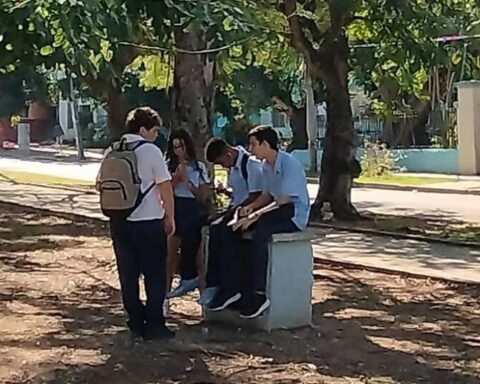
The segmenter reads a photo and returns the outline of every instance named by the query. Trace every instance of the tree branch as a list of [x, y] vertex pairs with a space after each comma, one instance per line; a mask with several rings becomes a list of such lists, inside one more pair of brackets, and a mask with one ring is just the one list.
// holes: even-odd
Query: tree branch
[[304, 55], [306, 60], [309, 65], [311, 66], [312, 58], [316, 53], [315, 49], [310, 41], [306, 37], [303, 30], [300, 19], [300, 16], [296, 13], [297, 9], [297, 4], [296, 0], [285, 0], [282, 9], [284, 13], [287, 18], [292, 34], [291, 39], [294, 46]]
[[287, 114], [290, 119], [293, 113], [293, 106], [289, 105], [283, 100], [278, 97], [279, 96], [274, 96], [273, 98], [272, 96], [273, 107], [277, 110], [281, 112], [283, 112]]
[[346, 26], [351, 23], [355, 21], [363, 21], [368, 22], [366, 21], [371, 21], [371, 19], [367, 17], [356, 15], [352, 15], [344, 18], [343, 26]]

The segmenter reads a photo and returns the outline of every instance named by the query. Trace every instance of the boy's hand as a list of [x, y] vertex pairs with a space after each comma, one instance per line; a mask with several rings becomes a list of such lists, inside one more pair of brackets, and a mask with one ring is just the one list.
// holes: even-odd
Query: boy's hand
[[216, 193], [222, 194], [226, 195], [230, 197], [231, 195], [231, 191], [224, 186], [224, 185], [220, 183], [215, 188]]
[[242, 207], [239, 211], [239, 216], [241, 217], [245, 217], [250, 215], [253, 211], [252, 207], [250, 206], [244, 206], [246, 207]]

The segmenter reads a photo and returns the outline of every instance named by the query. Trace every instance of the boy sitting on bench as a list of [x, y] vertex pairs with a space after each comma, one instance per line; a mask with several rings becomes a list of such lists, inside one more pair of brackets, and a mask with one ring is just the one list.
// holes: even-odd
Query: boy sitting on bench
[[[298, 161], [288, 153], [278, 150], [278, 136], [274, 129], [268, 126], [259, 126], [249, 132], [249, 149], [257, 157], [262, 160], [262, 171], [264, 186], [262, 193], [251, 203], [243, 207], [239, 208], [237, 217], [230, 223], [230, 230], [224, 232], [229, 234], [224, 240], [219, 259], [220, 279], [220, 289], [207, 308], [213, 311], [219, 311], [242, 299], [240, 314], [243, 318], [252, 319], [258, 317], [270, 306], [270, 302], [266, 295], [266, 281], [268, 262], [268, 244], [273, 234], [297, 232], [305, 229], [309, 218], [310, 205], [305, 174], [303, 167]], [[237, 282], [236, 271], [233, 267], [236, 263], [236, 258], [240, 257], [236, 251], [243, 232], [251, 227], [251, 267], [247, 273], [253, 276], [253, 285], [243, 292], [243, 297]]]
[[227, 195], [231, 200], [228, 211], [221, 220], [221, 221], [211, 225], [210, 231], [208, 267], [206, 278], [206, 286], [200, 298], [199, 303], [203, 305], [208, 305], [211, 301], [218, 291], [219, 283], [218, 261], [221, 250], [224, 246], [224, 242], [229, 237], [231, 230], [227, 225], [232, 219], [236, 209], [241, 206], [246, 206], [256, 199], [261, 193], [263, 189], [262, 163], [248, 152], [241, 146], [234, 147], [230, 145], [224, 140], [220, 138], [212, 138], [207, 144], [205, 152], [207, 161], [216, 165], [220, 165], [228, 170], [228, 175], [227, 186], [229, 190], [223, 187], [216, 191]]

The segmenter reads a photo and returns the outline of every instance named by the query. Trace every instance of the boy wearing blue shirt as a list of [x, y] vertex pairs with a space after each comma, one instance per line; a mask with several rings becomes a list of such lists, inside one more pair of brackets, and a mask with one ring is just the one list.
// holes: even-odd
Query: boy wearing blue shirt
[[260, 195], [263, 190], [263, 182], [262, 165], [261, 161], [252, 156], [241, 146], [234, 147], [230, 145], [224, 140], [220, 138], [213, 138], [207, 144], [205, 152], [207, 161], [216, 165], [219, 165], [228, 170], [227, 186], [230, 190], [222, 189], [222, 192], [228, 195], [231, 199], [230, 206], [230, 212], [225, 215], [221, 222], [210, 227], [209, 254], [208, 269], [206, 279], [206, 287], [199, 301], [203, 305], [209, 304], [217, 292], [220, 284], [219, 278], [218, 263], [219, 255], [228, 244], [232, 242], [232, 238], [236, 236], [226, 224], [233, 218], [234, 209], [238, 207], [247, 205], [253, 201]]
[[[266, 295], [266, 280], [268, 261], [268, 243], [272, 235], [276, 233], [286, 233], [304, 230], [307, 226], [310, 210], [310, 204], [305, 173], [301, 164], [291, 155], [278, 149], [278, 135], [270, 126], [259, 126], [249, 132], [249, 149], [257, 157], [262, 160], [262, 172], [264, 185], [262, 193], [255, 200], [240, 209], [240, 216], [247, 216], [270, 204], [274, 205], [276, 209], [259, 216], [258, 220], [251, 227], [252, 236], [251, 245], [253, 268], [251, 272], [253, 276], [253, 287], [242, 296], [239, 292], [225, 287], [219, 292], [209, 306], [210, 310], [220, 310], [237, 301], [242, 299], [241, 318], [254, 318], [259, 316], [270, 306], [270, 302]], [[222, 255], [223, 273], [227, 273], [232, 257], [236, 257], [235, 253], [227, 250]]]
[[214, 164], [222, 167], [228, 169], [227, 187], [232, 191], [227, 193], [231, 199], [230, 208], [247, 205], [255, 199], [263, 191], [263, 184], [262, 165], [261, 161], [254, 157], [241, 146], [232, 147], [224, 140], [220, 138], [213, 138], [207, 143], [206, 150], [206, 160]]

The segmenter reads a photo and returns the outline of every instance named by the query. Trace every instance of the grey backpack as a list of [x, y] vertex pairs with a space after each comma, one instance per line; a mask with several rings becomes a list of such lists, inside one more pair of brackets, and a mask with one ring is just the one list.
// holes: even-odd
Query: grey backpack
[[146, 141], [140, 141], [128, 143], [123, 139], [112, 144], [111, 150], [106, 156], [101, 165], [99, 174], [98, 185], [98, 189], [100, 193], [100, 205], [103, 214], [112, 219], [125, 219], [132, 214], [155, 185], [153, 182], [142, 194], [141, 187], [141, 180], [138, 173], [137, 154], [134, 152], [140, 147], [150, 142]]

